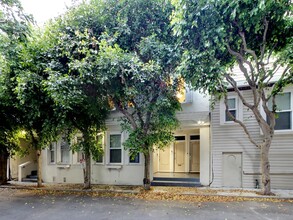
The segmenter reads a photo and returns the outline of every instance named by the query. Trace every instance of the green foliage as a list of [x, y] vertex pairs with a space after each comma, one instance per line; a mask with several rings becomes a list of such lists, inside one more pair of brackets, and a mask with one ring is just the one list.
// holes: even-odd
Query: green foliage
[[18, 149], [18, 137], [17, 132], [21, 126], [21, 118], [23, 115], [22, 109], [16, 107], [17, 100], [14, 93], [16, 70], [20, 65], [18, 62], [17, 58], [21, 52], [22, 46], [26, 41], [26, 37], [29, 33], [29, 23], [32, 18], [24, 13], [20, 3], [16, 0], [3, 0], [0, 4], [0, 119], [0, 151], [12, 153], [13, 151]]
[[[77, 7], [70, 10], [62, 17], [53, 22], [47, 26], [47, 31], [51, 33], [51, 37], [52, 47], [49, 51], [50, 57], [46, 71], [49, 77], [45, 84], [47, 93], [54, 101], [55, 105], [62, 110], [62, 115], [64, 122], [67, 127], [82, 133], [84, 139], [72, 148], [81, 150], [87, 154], [91, 153], [95, 159], [101, 152], [101, 147], [95, 139], [97, 134], [105, 129], [105, 120], [109, 112], [109, 106], [105, 88], [102, 83], [102, 77], [98, 70], [96, 62], [97, 52], [97, 41], [93, 30], [100, 30], [103, 26], [97, 15], [102, 8], [96, 6], [92, 7], [84, 3]], [[97, 10], [95, 14], [93, 9]]]
[[[276, 122], [276, 95], [280, 94], [286, 86], [292, 83], [292, 41], [293, 37], [292, 0], [286, 0], [247, 0], [243, 1], [237, 0], [173, 0], [175, 10], [172, 16], [175, 34], [179, 37], [182, 46], [185, 50], [182, 57], [182, 62], [178, 70], [196, 88], [206, 90], [216, 98], [223, 98], [226, 106], [226, 112], [233, 121], [242, 127], [251, 143], [261, 149], [261, 159], [262, 179], [264, 194], [270, 195], [271, 191], [270, 168], [268, 154], [273, 136]], [[261, 140], [255, 138], [246, 126], [245, 122], [240, 120], [228, 112], [227, 93], [228, 89], [235, 92], [245, 107], [252, 112], [262, 132]], [[247, 99], [239, 88], [241, 79], [249, 90], [252, 99]], [[238, 66], [240, 73], [236, 75], [233, 71], [233, 66]], [[268, 108], [269, 99], [273, 104], [273, 109]], [[264, 117], [261, 108], [265, 113]]]
[[[124, 115], [122, 119], [122, 128], [129, 133], [129, 137], [124, 144], [125, 148], [129, 149], [132, 156], [139, 152], [147, 155], [152, 151], [154, 146], [161, 147], [165, 146], [173, 140], [173, 136], [172, 131], [179, 125], [175, 115], [176, 111], [180, 109], [180, 105], [176, 97], [176, 93], [178, 88], [179, 83], [177, 77], [174, 73], [175, 68], [178, 64], [180, 52], [175, 44], [176, 40], [171, 34], [172, 30], [170, 24], [169, 19], [172, 9], [170, 2], [166, 1], [149, 1], [137, 0], [135, 1], [110, 1], [108, 8], [113, 11], [111, 14], [117, 21], [111, 23], [118, 26], [106, 29], [107, 33], [102, 36], [102, 40], [99, 42], [98, 63], [99, 71], [103, 73], [104, 79], [108, 89], [108, 93], [116, 108], [119, 111]], [[117, 10], [119, 13], [114, 17]]]
[[[90, 152], [94, 160], [97, 161], [104, 153], [103, 139], [104, 133], [99, 133], [99, 131], [93, 131], [89, 134], [92, 135], [89, 140], [88, 143], [86, 143], [84, 138], [76, 139], [78, 140], [71, 145], [71, 150], [74, 152], [84, 152], [85, 149], [89, 149]], [[75, 136], [77, 135], [78, 131], [71, 133]]]
[[22, 7], [20, 2], [17, 0], [1, 0], [0, 7], [0, 28], [1, 32], [0, 35], [7, 35], [14, 40], [21, 38], [23, 41], [28, 33], [27, 30], [28, 23], [32, 21], [32, 16], [30, 15], [25, 14]]
[[[287, 0], [277, 1], [272, 0], [266, 1], [242, 1], [234, 0], [230, 1], [226, 0], [216, 1], [217, 0], [201, 1], [194, 0], [190, 1], [181, 0], [179, 1], [173, 0], [175, 8], [172, 18], [175, 34], [179, 37], [182, 44], [186, 49], [184, 53], [179, 71], [197, 88], [203, 88], [212, 93], [216, 93], [223, 81], [224, 75], [240, 58], [233, 55], [228, 51], [228, 46], [234, 51], [238, 52], [247, 60], [255, 60], [255, 57], [244, 49], [244, 43], [240, 33], [245, 37], [246, 47], [254, 51], [259, 63], [263, 62], [266, 63], [272, 53], [279, 64], [292, 65], [292, 37], [292, 6], [291, 1]], [[254, 74], [261, 76], [256, 78], [262, 80], [262, 73], [260, 71]], [[266, 30], [266, 23], [269, 23]]]

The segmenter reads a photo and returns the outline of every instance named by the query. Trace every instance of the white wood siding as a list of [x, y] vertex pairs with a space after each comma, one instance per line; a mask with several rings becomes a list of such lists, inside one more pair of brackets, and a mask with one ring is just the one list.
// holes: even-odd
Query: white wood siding
[[[234, 152], [236, 153], [241, 152], [243, 156], [243, 169], [242, 184], [243, 188], [255, 188], [255, 178], [261, 183], [261, 176], [257, 173], [260, 173], [260, 151], [255, 146], [251, 144], [246, 135], [240, 126], [236, 124], [230, 124], [220, 125], [220, 101], [215, 106], [211, 113], [211, 142], [212, 148], [211, 163], [214, 176], [212, 186], [215, 187], [222, 187], [222, 154], [225, 152]], [[293, 132], [285, 134], [280, 134], [276, 133], [270, 150], [271, 178], [272, 188], [283, 189], [293, 189]], [[260, 130], [251, 112], [244, 107], [243, 110], [243, 119], [249, 130], [257, 140], [260, 140]], [[243, 95], [251, 102], [251, 96], [250, 91], [243, 91]]]

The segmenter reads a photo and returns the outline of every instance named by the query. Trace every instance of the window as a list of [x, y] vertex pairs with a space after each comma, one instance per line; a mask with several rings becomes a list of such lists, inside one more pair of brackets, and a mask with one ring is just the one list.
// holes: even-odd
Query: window
[[122, 161], [122, 157], [121, 140], [121, 134], [117, 134], [113, 135], [110, 135], [110, 163], [121, 163]]
[[99, 150], [98, 155], [98, 157], [96, 159], [96, 163], [103, 163], [103, 159], [104, 149], [103, 144], [104, 146], [103, 142], [104, 144], [104, 137], [103, 135], [105, 134], [101, 133], [96, 136], [97, 146]]
[[103, 163], [103, 155], [101, 154], [99, 154], [97, 160], [96, 158], [96, 163]]
[[[237, 119], [241, 121], [243, 120], [243, 104], [237, 95], [233, 92], [232, 92], [228, 94], [227, 101], [228, 112], [229, 112]], [[222, 99], [219, 104], [220, 104], [220, 124], [223, 125], [227, 125], [229, 126], [233, 125], [237, 125], [237, 123], [234, 123], [234, 122], [231, 117], [230, 118], [227, 112], [226, 114], [226, 106], [224, 100], [225, 99]]]
[[185, 140], [185, 136], [175, 136], [175, 140], [177, 141], [181, 141]]
[[66, 140], [62, 139], [61, 142], [61, 163], [65, 164], [69, 164], [70, 162], [70, 148], [69, 144]]
[[[82, 163], [85, 158], [84, 152], [81, 150], [79, 151], [77, 151], [77, 163]], [[76, 137], [76, 143], [78, 144], [83, 141], [82, 137]]]
[[[292, 116], [291, 97], [291, 93], [289, 92], [287, 92], [276, 96], [275, 101], [277, 110], [276, 108], [276, 112], [277, 114], [276, 121], [275, 130], [288, 130], [292, 129]], [[268, 105], [270, 110], [272, 110], [272, 102], [273, 101], [269, 100]]]
[[200, 135], [191, 135], [190, 138], [190, 140], [200, 140]]
[[85, 156], [83, 152], [82, 151], [78, 151], [77, 154], [77, 161], [78, 163], [82, 163], [85, 159]]
[[56, 154], [55, 156], [56, 152], [55, 143], [50, 143], [49, 150], [49, 162], [51, 163], [55, 163], [55, 162]]
[[[230, 112], [236, 119], [237, 117], [237, 105], [236, 98], [228, 98], [227, 100], [228, 108], [228, 112]], [[229, 116], [227, 112], [225, 112], [225, 121], [228, 122], [233, 121], [232, 117]]]
[[133, 163], [131, 164], [136, 163], [140, 163], [140, 155], [138, 152], [134, 157], [132, 156], [129, 157], [129, 163]]

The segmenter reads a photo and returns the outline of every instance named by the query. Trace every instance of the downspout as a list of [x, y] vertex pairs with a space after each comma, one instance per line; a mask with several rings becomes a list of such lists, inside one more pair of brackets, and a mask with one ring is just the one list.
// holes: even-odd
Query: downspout
[[214, 180], [214, 170], [213, 165], [214, 167], [213, 158], [213, 152], [212, 147], [213, 149], [212, 142], [212, 130], [211, 115], [211, 108], [209, 113], [209, 117], [210, 127], [209, 125], [210, 135], [209, 141], [210, 149], [210, 166], [209, 175], [210, 173], [209, 177], [210, 181], [209, 186], [210, 187]]

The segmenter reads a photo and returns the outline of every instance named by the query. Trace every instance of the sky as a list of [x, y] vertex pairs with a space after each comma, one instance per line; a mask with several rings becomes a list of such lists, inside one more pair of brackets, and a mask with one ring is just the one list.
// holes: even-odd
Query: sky
[[37, 21], [38, 25], [42, 25], [43, 23], [51, 18], [53, 18], [65, 12], [66, 10], [66, 6], [70, 6], [72, 1], [73, 0], [20, 0], [25, 11], [25, 12], [33, 15], [35, 20]]

